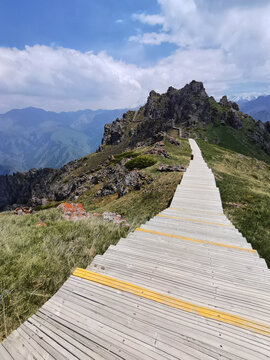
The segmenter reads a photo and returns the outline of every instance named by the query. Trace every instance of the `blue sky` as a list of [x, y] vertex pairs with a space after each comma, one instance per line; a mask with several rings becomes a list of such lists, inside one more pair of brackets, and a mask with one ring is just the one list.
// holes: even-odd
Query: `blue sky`
[[148, 92], [152, 89], [162, 92], [172, 85], [179, 88], [194, 79], [203, 81], [209, 94], [219, 97], [224, 94], [231, 96], [246, 96], [270, 93], [270, 29], [270, 1], [264, 0], [112, 0], [0, 0], [0, 112], [17, 107], [35, 106], [57, 111], [87, 108], [112, 108], [133, 107], [145, 102]]
[[[138, 12], [142, 12], [145, 8], [152, 12], [158, 11], [158, 3], [154, 0], [149, 1], [113, 0], [101, 0], [97, 1], [85, 0], [10, 0], [1, 2], [0, 23], [0, 46], [9, 47], [15, 47], [22, 49], [27, 45], [31, 46], [38, 44], [58, 46], [75, 49], [83, 52], [91, 50], [95, 52], [103, 51], [105, 48], [108, 53], [117, 58], [127, 59], [125, 55], [119, 55], [119, 49], [127, 46], [129, 37], [133, 35], [138, 24], [131, 20], [131, 14]], [[147, 55], [151, 61], [159, 56], [158, 52], [162, 55], [162, 49], [153, 49], [153, 59], [151, 54]], [[141, 29], [149, 27], [141, 24]], [[136, 61], [141, 62], [140, 57]]]
[[146, 9], [151, 13], [158, 12], [160, 8], [156, 0], [101, 0], [97, 1], [91, 0], [1, 0], [0, 5], [0, 46], [7, 47], [15, 47], [22, 50], [27, 45], [32, 46], [38, 44], [75, 49], [82, 52], [91, 50], [96, 53], [104, 50], [116, 59], [143, 66], [151, 65], [159, 59], [171, 53], [177, 46], [173, 44], [164, 43], [159, 46], [144, 46], [140, 44], [130, 43], [129, 38], [136, 33], [142, 33], [153, 29], [148, 24], [138, 23], [132, 18], [131, 14], [142, 13]]

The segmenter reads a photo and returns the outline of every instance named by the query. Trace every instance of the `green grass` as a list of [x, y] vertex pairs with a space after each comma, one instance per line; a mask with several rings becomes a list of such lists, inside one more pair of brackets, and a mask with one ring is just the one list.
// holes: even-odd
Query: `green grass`
[[[247, 156], [254, 157], [260, 160], [262, 160], [270, 164], [270, 154], [267, 154], [260, 146], [253, 142], [249, 135], [251, 133], [260, 131], [255, 121], [251, 117], [240, 112], [237, 113], [240, 118], [242, 123], [242, 129], [237, 130], [227, 124], [221, 124], [221, 119], [226, 118], [230, 109], [225, 107], [223, 107], [212, 98], [209, 99], [212, 119], [212, 122], [207, 124], [200, 122], [194, 127], [189, 128], [188, 131], [190, 137], [203, 139], [208, 141], [209, 143], [216, 144], [229, 150], [231, 150]], [[265, 133], [264, 137], [270, 140], [270, 137]]]
[[[116, 194], [101, 198], [94, 198], [93, 194], [103, 185], [99, 184], [90, 190], [86, 192], [78, 199], [85, 207], [89, 211], [102, 213], [105, 211], [111, 211], [116, 212], [127, 218], [133, 224], [133, 228], [144, 222], [168, 206], [173, 196], [174, 192], [182, 177], [182, 173], [162, 173], [157, 171], [157, 167], [161, 164], [170, 164], [168, 165], [179, 164], [188, 165], [191, 151], [187, 140], [182, 138], [180, 148], [165, 141], [165, 147], [171, 157], [165, 158], [160, 156], [152, 155], [153, 159], [157, 161], [155, 165], [141, 170], [141, 174], [150, 175], [153, 179], [153, 183], [144, 185], [140, 190], [130, 190], [125, 196], [118, 199]], [[146, 147], [136, 150], [143, 153], [151, 149]]]
[[149, 167], [153, 165], [158, 161], [156, 160], [154, 160], [151, 156], [147, 155], [141, 155], [143, 156], [138, 156], [133, 159], [129, 160], [125, 165], [129, 170], [138, 169], [143, 169]]
[[[33, 215], [18, 216], [12, 215], [6, 215], [0, 216], [0, 292], [1, 296], [0, 307], [0, 340], [8, 334], [36, 310], [55, 293], [70, 274], [71, 270], [78, 266], [84, 268], [91, 262], [93, 255], [103, 253], [110, 244], [115, 244], [119, 238], [127, 234], [128, 229], [97, 219], [82, 220], [74, 223], [62, 219], [59, 209], [52, 209], [39, 212]], [[40, 227], [34, 226], [40, 221], [44, 222], [48, 227]]]
[[[270, 171], [270, 166], [262, 161], [252, 158], [209, 144], [201, 140], [198, 142], [204, 158], [212, 169], [216, 177], [217, 185], [219, 187], [225, 213], [239, 230], [266, 261], [270, 268]], [[244, 205], [242, 208], [236, 208], [232, 203], [238, 203]]]
[[[144, 184], [140, 190], [131, 190], [125, 196], [118, 199], [116, 194], [102, 198], [94, 198], [94, 194], [103, 184], [97, 184], [91, 189], [84, 192], [78, 200], [83, 203], [87, 210], [102, 213], [106, 211], [113, 211], [119, 213], [128, 219], [131, 228], [120, 227], [110, 223], [106, 223], [99, 219], [81, 221], [73, 223], [62, 219], [60, 211], [53, 208], [39, 211], [32, 215], [18, 216], [11, 214], [0, 214], [0, 292], [1, 296], [0, 307], [0, 340], [7, 336], [12, 330], [16, 328], [32, 314], [57, 291], [70, 274], [73, 268], [78, 267], [85, 268], [96, 254], [103, 254], [110, 244], [116, 244], [118, 240], [136, 227], [168, 206], [182, 175], [181, 173], [161, 173], [157, 171], [157, 167], [160, 163], [189, 165], [190, 149], [187, 140], [181, 140], [181, 148], [167, 143], [166, 148], [170, 156], [170, 159], [152, 155], [157, 164], [140, 171], [146, 175], [150, 175], [154, 181], [150, 184]], [[80, 160], [82, 167], [75, 170], [71, 176], [77, 176], [92, 166], [97, 166], [109, 156], [108, 148], [104, 153], [95, 153]], [[115, 147], [113, 153], [122, 155], [124, 149]], [[141, 148], [135, 151], [142, 154], [148, 151], [149, 147]], [[38, 227], [34, 226], [40, 221], [44, 222], [48, 227]]]
[[112, 163], [119, 163], [122, 159], [127, 158], [134, 158], [138, 156], [139, 156], [139, 154], [133, 151], [126, 151], [128, 152], [124, 152], [120, 154], [115, 154], [113, 157]]

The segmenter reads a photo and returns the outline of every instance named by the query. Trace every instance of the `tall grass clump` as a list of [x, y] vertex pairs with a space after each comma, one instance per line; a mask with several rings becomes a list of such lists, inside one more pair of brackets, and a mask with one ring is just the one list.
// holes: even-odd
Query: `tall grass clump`
[[[0, 340], [6, 336], [36, 310], [55, 293], [67, 278], [74, 267], [86, 267], [91, 261], [95, 254], [102, 254], [110, 244], [115, 244], [123, 236], [127, 235], [128, 229], [99, 219], [90, 219], [73, 222], [63, 220], [58, 209], [52, 209], [39, 212], [33, 215], [16, 216], [12, 215], [0, 215]], [[44, 222], [46, 226], [35, 226], [39, 222]]]

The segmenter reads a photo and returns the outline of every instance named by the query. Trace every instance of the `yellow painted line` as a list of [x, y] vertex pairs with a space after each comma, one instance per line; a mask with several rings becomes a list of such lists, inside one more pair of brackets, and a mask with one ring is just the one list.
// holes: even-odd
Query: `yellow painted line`
[[152, 230], [144, 229], [140, 228], [136, 228], [136, 231], [140, 231], [149, 233], [157, 235], [166, 236], [171, 238], [175, 238], [187, 241], [203, 244], [208, 244], [222, 247], [235, 249], [238, 250], [248, 252], [256, 253], [256, 250], [239, 247], [234, 245], [224, 244], [216, 242], [211, 242], [211, 241], [195, 239], [182, 236], [178, 235], [170, 234], [156, 231]]
[[177, 210], [187, 212], [198, 213], [202, 213], [208, 215], [216, 215], [221, 216], [225, 214], [221, 213], [208, 212], [201, 210], [189, 209], [191, 210], [183, 208], [170, 207], [166, 209], [169, 210]]
[[181, 220], [189, 221], [194, 222], [202, 223], [206, 224], [210, 224], [220, 226], [225, 226], [232, 227], [232, 225], [230, 224], [224, 224], [213, 222], [200, 220], [187, 218], [182, 217], [172, 216], [161, 214], [156, 215], [156, 216], [168, 218], [172, 219]]
[[148, 289], [131, 283], [120, 280], [101, 274], [79, 268], [77, 268], [73, 273], [73, 275], [99, 284], [130, 293], [134, 295], [154, 301], [177, 309], [183, 310], [187, 312], [196, 314], [203, 317], [239, 327], [265, 336], [270, 336], [270, 327], [264, 324], [235, 315], [228, 313], [201, 306], [166, 295]]

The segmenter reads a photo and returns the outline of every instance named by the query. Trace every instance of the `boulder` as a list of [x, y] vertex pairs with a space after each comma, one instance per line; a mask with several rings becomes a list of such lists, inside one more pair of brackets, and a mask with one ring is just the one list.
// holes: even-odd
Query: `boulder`
[[154, 145], [154, 148], [150, 149], [147, 153], [147, 154], [151, 154], [161, 156], [167, 158], [169, 158], [169, 155], [167, 151], [164, 147], [165, 145], [161, 140]]
[[123, 119], [122, 121], [118, 118], [110, 124], [105, 124], [104, 129], [104, 133], [102, 141], [102, 145], [115, 145], [120, 143], [124, 134], [124, 132], [123, 127], [124, 129]]
[[114, 224], [127, 226], [128, 228], [129, 224], [126, 219], [123, 219], [121, 215], [111, 212], [105, 212], [104, 211], [103, 216], [104, 221], [111, 222], [115, 223]]
[[62, 217], [67, 220], [70, 220], [75, 221], [85, 219], [89, 216], [84, 208], [81, 203], [71, 203], [63, 202], [65, 203], [61, 203], [57, 208], [59, 208], [62, 212], [63, 213]]
[[162, 172], [184, 172], [186, 171], [186, 167], [183, 165], [173, 165], [161, 164], [157, 169], [157, 171]]

